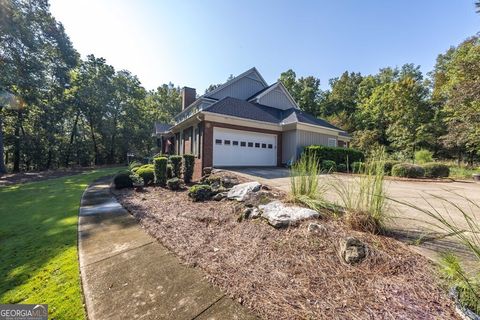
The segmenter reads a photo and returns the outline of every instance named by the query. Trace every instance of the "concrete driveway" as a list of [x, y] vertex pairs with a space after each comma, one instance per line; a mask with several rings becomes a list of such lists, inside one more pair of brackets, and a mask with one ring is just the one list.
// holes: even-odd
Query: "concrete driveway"
[[[478, 219], [480, 219], [480, 209], [465, 199], [469, 199], [480, 206], [480, 184], [472, 182], [434, 182], [412, 181], [401, 181], [387, 178], [385, 185], [388, 198], [408, 203], [424, 209], [437, 210], [460, 226], [466, 226], [466, 222], [459, 210], [446, 202], [437, 198], [438, 197], [449, 200], [468, 212], [475, 212]], [[436, 221], [424, 213], [407, 206], [392, 201], [388, 201], [388, 211], [392, 218], [388, 222], [388, 226], [399, 239], [409, 243], [421, 244], [416, 250], [431, 258], [435, 258], [438, 251], [453, 250], [465, 254], [457, 244], [447, 237], [443, 231], [430, 225]], [[290, 174], [288, 169], [282, 168], [263, 168], [236, 168], [230, 170], [237, 174], [270, 186], [289, 192], [290, 188]], [[333, 202], [338, 202], [338, 196], [334, 193], [330, 184], [340, 181], [340, 183], [352, 183], [357, 177], [345, 174], [334, 174], [330, 175], [320, 175], [320, 180], [327, 190], [325, 194], [326, 199]]]

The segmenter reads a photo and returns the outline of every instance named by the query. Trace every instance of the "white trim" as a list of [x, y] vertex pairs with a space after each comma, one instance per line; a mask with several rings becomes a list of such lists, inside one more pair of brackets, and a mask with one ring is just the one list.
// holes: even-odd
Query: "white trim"
[[[232, 79], [221, 85], [217, 88], [209, 92], [204, 95], [206, 97], [211, 96], [220, 91], [226, 87], [241, 79], [242, 78], [247, 76], [253, 72], [255, 72], [260, 79], [265, 88], [269, 86], [262, 76], [254, 66], [253, 68], [252, 68], [237, 76]], [[249, 78], [252, 80], [256, 81], [257, 80]]]
[[[223, 115], [206, 111], [201, 111], [205, 116], [204, 121], [210, 121], [231, 124], [237, 125], [254, 128], [260, 128], [275, 131], [283, 131], [281, 125], [267, 122], [249, 119], [227, 115]], [[255, 126], [252, 124], [257, 124], [262, 126]]]
[[249, 101], [257, 100], [257, 101], [267, 94], [271, 92], [273, 90], [279, 87], [284, 93], [292, 104], [294, 105], [296, 109], [300, 109], [298, 105], [289, 92], [285, 87], [281, 81], [277, 81], [276, 83], [266, 90], [258, 95], [248, 100]]

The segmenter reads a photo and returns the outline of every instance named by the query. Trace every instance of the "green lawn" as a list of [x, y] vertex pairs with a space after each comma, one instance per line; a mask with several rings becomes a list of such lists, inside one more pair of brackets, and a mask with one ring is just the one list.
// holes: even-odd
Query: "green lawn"
[[95, 179], [118, 172], [120, 168], [108, 168], [67, 177], [0, 188], [0, 304], [15, 303], [48, 303], [50, 317], [57, 319], [85, 319], [80, 283], [77, 247], [77, 224], [80, 199], [85, 188]]

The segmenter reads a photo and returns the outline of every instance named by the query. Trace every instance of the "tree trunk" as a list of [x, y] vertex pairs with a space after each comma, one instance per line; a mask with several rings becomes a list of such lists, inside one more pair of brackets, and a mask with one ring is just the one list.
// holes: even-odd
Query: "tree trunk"
[[116, 130], [117, 126], [117, 123], [116, 116], [113, 121], [114, 122], [112, 135], [111, 140], [111, 145], [109, 155], [109, 164], [113, 164], [114, 162], [115, 148]]
[[73, 144], [76, 133], [76, 130], [79, 118], [80, 112], [78, 111], [75, 118], [72, 130], [70, 136], [70, 140], [69, 144], [67, 148], [65, 163], [66, 168], [67, 167], [69, 166], [71, 149]]
[[98, 165], [98, 148], [96, 140], [94, 130], [93, 121], [90, 116], [89, 119], [89, 123], [91, 132], [91, 136], [93, 144], [94, 154], [94, 165]]
[[20, 147], [21, 149], [20, 141], [20, 135], [21, 117], [21, 113], [19, 110], [15, 127], [14, 134], [14, 161], [13, 172], [19, 172], [20, 170]]
[[[3, 119], [1, 113], [0, 115], [0, 176], [5, 173], [6, 173], [6, 168], [5, 163], [4, 152], [3, 133]], [[1, 106], [0, 108], [0, 113], [1, 111]]]

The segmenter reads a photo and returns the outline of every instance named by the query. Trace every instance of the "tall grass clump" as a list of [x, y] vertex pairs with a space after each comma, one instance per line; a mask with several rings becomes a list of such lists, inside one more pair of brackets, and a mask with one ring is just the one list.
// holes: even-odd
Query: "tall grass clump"
[[364, 163], [363, 174], [351, 180], [339, 179], [332, 180], [332, 187], [340, 201], [339, 205], [344, 208], [346, 221], [353, 229], [375, 233], [379, 233], [383, 230], [385, 221], [387, 217], [386, 208], [386, 194], [384, 186], [384, 178], [385, 172], [384, 168], [385, 162], [385, 151], [383, 147], [372, 152], [368, 160]]
[[[449, 190], [453, 197], [459, 198], [464, 205], [462, 206], [446, 197], [430, 194], [433, 198], [435, 203], [442, 203], [444, 210], [439, 210], [427, 199], [423, 200], [429, 205], [425, 208], [410, 203], [391, 199], [395, 202], [405, 205], [422, 213], [425, 217], [429, 217], [434, 222], [426, 222], [439, 229], [446, 234], [458, 240], [471, 254], [478, 266], [480, 266], [480, 203], [477, 203], [464, 196]], [[468, 308], [474, 312], [480, 315], [480, 273], [478, 269], [473, 273], [467, 271], [464, 264], [453, 252], [443, 252], [440, 262], [440, 271], [449, 284], [456, 289], [459, 299], [463, 306]], [[454, 221], [451, 217], [456, 216], [461, 217], [461, 220]], [[467, 205], [468, 209], [464, 207]]]
[[306, 153], [303, 153], [299, 160], [292, 165], [290, 172], [290, 200], [295, 203], [301, 203], [315, 210], [319, 210], [325, 206], [325, 202], [322, 196], [323, 192], [323, 188], [319, 188], [319, 175], [321, 172], [320, 165], [315, 155]]

